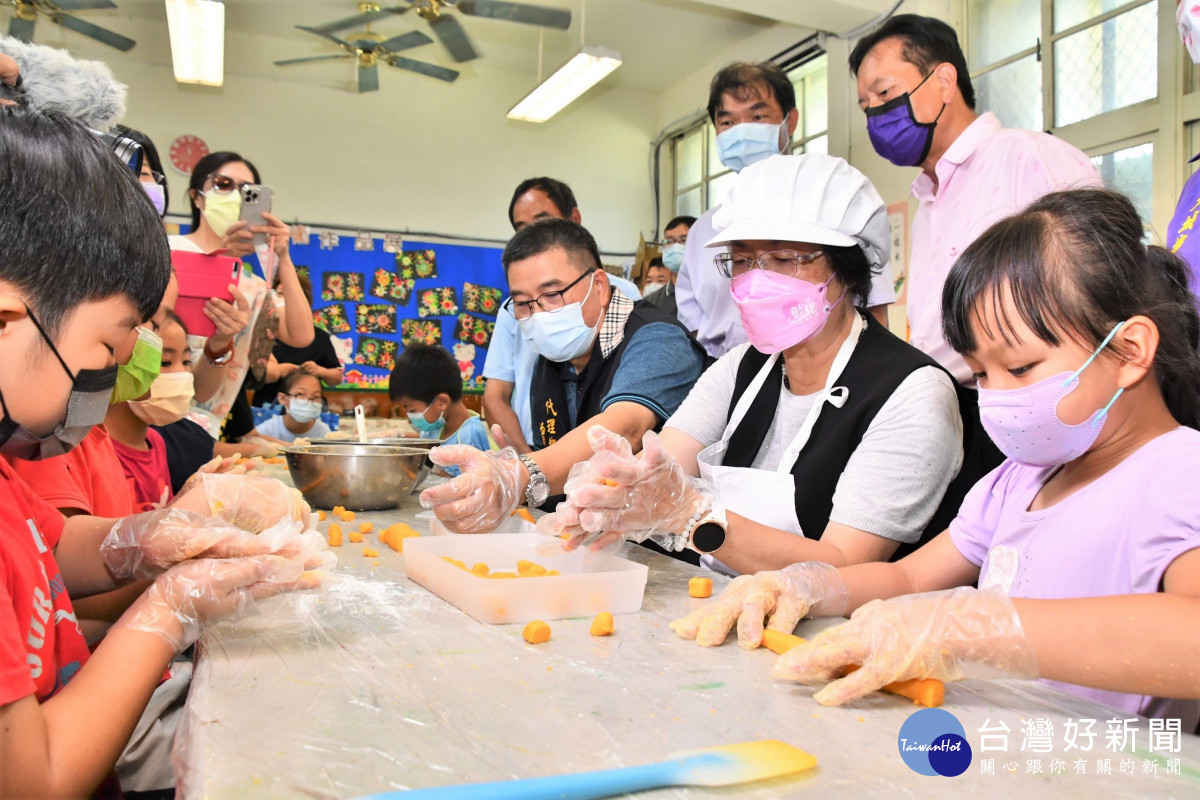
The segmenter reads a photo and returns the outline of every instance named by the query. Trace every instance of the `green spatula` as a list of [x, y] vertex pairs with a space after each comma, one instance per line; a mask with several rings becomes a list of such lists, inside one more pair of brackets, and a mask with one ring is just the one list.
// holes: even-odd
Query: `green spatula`
[[761, 740], [713, 747], [682, 753], [657, 764], [531, 779], [380, 793], [359, 798], [365, 800], [419, 800], [426, 798], [476, 800], [586, 800], [679, 785], [722, 786], [769, 779], [806, 771], [816, 766], [817, 760], [811, 754], [777, 740]]

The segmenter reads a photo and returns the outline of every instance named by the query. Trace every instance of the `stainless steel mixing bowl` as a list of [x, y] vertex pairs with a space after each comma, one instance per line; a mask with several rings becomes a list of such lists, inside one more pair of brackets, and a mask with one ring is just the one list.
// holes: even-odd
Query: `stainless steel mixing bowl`
[[335, 444], [318, 444], [284, 449], [289, 471], [294, 484], [313, 507], [329, 509], [339, 505], [349, 510], [362, 511], [395, 508], [410, 494], [422, 472], [421, 467], [428, 453], [428, 449], [387, 445], [339, 443]]

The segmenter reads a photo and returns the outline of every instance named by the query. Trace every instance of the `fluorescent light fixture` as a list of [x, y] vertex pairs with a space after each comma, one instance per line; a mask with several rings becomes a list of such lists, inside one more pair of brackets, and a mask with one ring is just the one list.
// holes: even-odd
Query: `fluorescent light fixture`
[[540, 123], [548, 120], [621, 65], [622, 61], [619, 53], [602, 47], [585, 47], [528, 94], [507, 113], [507, 118]]
[[175, 79], [179, 82], [216, 86], [223, 85], [224, 27], [224, 4], [219, 0], [165, 0]]

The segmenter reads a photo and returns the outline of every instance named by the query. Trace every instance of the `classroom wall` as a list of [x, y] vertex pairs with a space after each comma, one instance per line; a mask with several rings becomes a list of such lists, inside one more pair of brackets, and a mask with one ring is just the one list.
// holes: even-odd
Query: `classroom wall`
[[[638, 231], [652, 215], [647, 162], [647, 146], [658, 128], [655, 96], [600, 85], [547, 123], [538, 125], [507, 120], [504, 113], [535, 85], [533, 73], [491, 69], [486, 63], [465, 68], [458, 82], [449, 84], [381, 66], [381, 91], [360, 95], [348, 90], [355, 72], [348, 61], [265, 69], [258, 61], [290, 55], [275, 39], [231, 32], [227, 38], [225, 86], [218, 88], [183, 86], [174, 81], [166, 38], [148, 28], [144, 32], [122, 29], [140, 42], [128, 55], [108, 49], [76, 53], [81, 57], [103, 59], [129, 88], [127, 123], [151, 135], [165, 160], [169, 143], [183, 132], [202, 136], [212, 149], [235, 149], [253, 161], [276, 191], [276, 208], [285, 219], [368, 228], [409, 230], [504, 240], [512, 235], [506, 214], [511, 192], [522, 179], [543, 173], [567, 181], [576, 193], [586, 222], [606, 253], [635, 250]], [[187, 211], [185, 178], [168, 167], [172, 213]], [[307, 54], [303, 46], [290, 45], [295, 57]]]

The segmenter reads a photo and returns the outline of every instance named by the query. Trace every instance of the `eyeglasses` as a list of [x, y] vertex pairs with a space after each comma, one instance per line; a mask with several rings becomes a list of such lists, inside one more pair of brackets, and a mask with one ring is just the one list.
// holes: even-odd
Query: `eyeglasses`
[[687, 239], [687, 235], [685, 234], [679, 237], [665, 237], [662, 241], [658, 243], [660, 247], [664, 247], [677, 244], [686, 244]]
[[563, 295], [586, 278], [592, 275], [595, 270], [588, 270], [562, 289], [545, 293], [529, 301], [515, 301], [510, 297], [506, 303], [507, 307], [511, 310], [515, 318], [519, 320], [528, 319], [534, 312], [532, 307], [536, 304], [541, 311], [552, 312], [561, 310], [565, 304]]
[[721, 275], [728, 278], [736, 277], [754, 267], [795, 278], [803, 266], [813, 262], [824, 255], [823, 250], [804, 254], [789, 250], [776, 250], [762, 253], [753, 258], [732, 253], [717, 254], [713, 260]]
[[223, 195], [227, 195], [248, 185], [252, 185], [253, 181], [239, 182], [227, 176], [216, 174], [215, 173], [206, 177], [206, 183], [211, 180], [213, 189], [217, 193]]
[[165, 186], [165, 175], [159, 172], [151, 170], [148, 171], [154, 183], [160, 186]]

